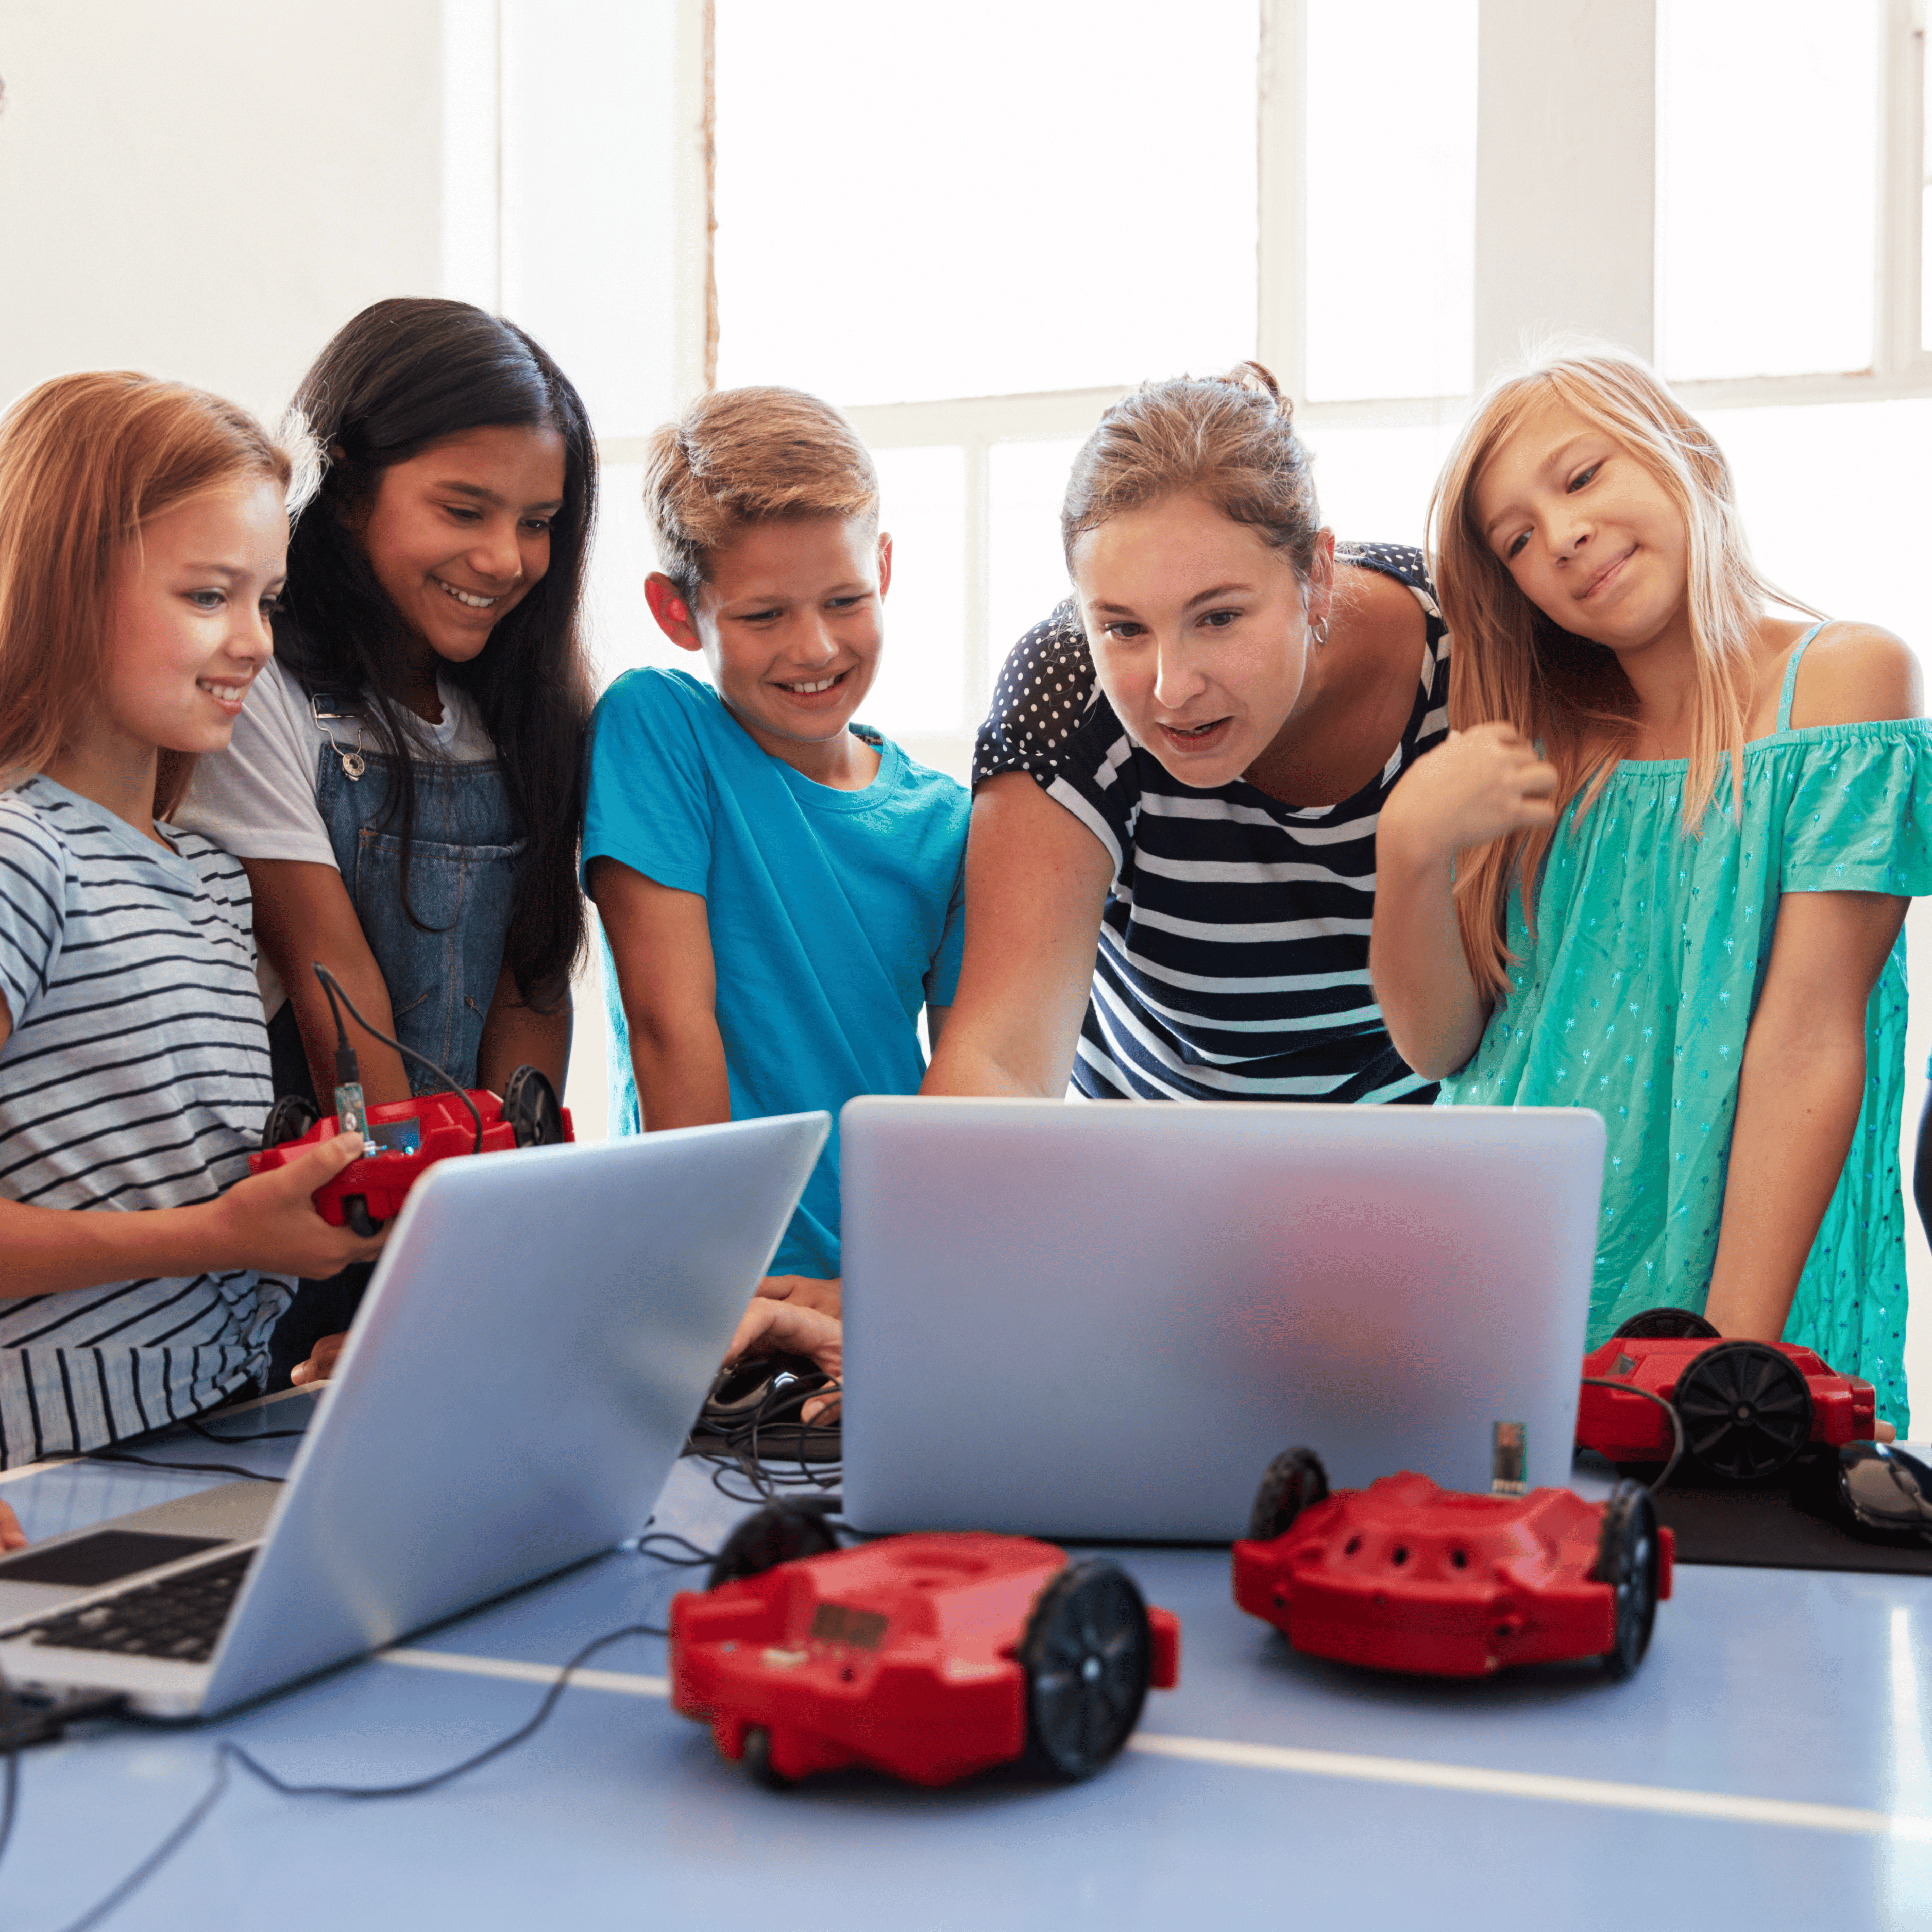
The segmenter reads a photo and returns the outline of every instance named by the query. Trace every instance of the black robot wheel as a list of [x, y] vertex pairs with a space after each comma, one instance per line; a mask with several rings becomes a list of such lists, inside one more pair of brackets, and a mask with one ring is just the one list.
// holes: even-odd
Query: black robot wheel
[[265, 1150], [299, 1138], [315, 1125], [320, 1117], [317, 1108], [304, 1096], [285, 1094], [275, 1100], [268, 1113], [262, 1130], [261, 1144]]
[[1259, 1485], [1251, 1513], [1247, 1535], [1252, 1540], [1271, 1540], [1285, 1533], [1303, 1510], [1324, 1499], [1330, 1492], [1324, 1466], [1316, 1453], [1305, 1447], [1294, 1447], [1280, 1454], [1270, 1462]]
[[743, 1738], [742, 1763], [753, 1780], [768, 1790], [782, 1791], [790, 1789], [795, 1781], [774, 1769], [770, 1761], [771, 1739], [769, 1730], [763, 1726], [748, 1726]]
[[356, 1195], [345, 1197], [342, 1204], [345, 1222], [354, 1233], [364, 1238], [372, 1238], [383, 1224], [375, 1220], [369, 1212], [366, 1196]]
[[1768, 1478], [1790, 1465], [1810, 1440], [1813, 1415], [1810, 1394], [1803, 1376], [1788, 1357], [1769, 1344], [1745, 1339], [1720, 1342], [1695, 1358], [1678, 1378], [1675, 1397], [1688, 1453], [1711, 1472], [1735, 1480]]
[[836, 1534], [826, 1519], [824, 1509], [803, 1500], [767, 1503], [739, 1524], [719, 1551], [707, 1578], [706, 1589], [716, 1589], [725, 1583], [760, 1575], [783, 1563], [832, 1552], [841, 1547]]
[[1152, 1672], [1153, 1646], [1145, 1605], [1133, 1581], [1119, 1566], [1105, 1558], [1088, 1558], [1070, 1564], [1044, 1587], [1035, 1600], [1016, 1656], [1028, 1681], [1028, 1762], [1035, 1770], [1070, 1782], [1098, 1772], [1120, 1750], [1137, 1724]]
[[1613, 1331], [1613, 1339], [1657, 1340], [1660, 1339], [1720, 1339], [1720, 1331], [1701, 1315], [1686, 1309], [1665, 1305], [1642, 1311], [1625, 1321]]
[[1593, 1579], [1611, 1586], [1616, 1605], [1612, 1647], [1602, 1655], [1603, 1666], [1611, 1677], [1621, 1679], [1630, 1676], [1641, 1664], [1652, 1637], [1658, 1600], [1660, 1570], [1660, 1543], [1654, 1504], [1645, 1487], [1627, 1480], [1616, 1485], [1605, 1508]]
[[545, 1075], [536, 1066], [524, 1065], [516, 1069], [505, 1085], [502, 1100], [502, 1118], [512, 1125], [517, 1148], [561, 1144], [565, 1138], [562, 1112], [555, 1091]]

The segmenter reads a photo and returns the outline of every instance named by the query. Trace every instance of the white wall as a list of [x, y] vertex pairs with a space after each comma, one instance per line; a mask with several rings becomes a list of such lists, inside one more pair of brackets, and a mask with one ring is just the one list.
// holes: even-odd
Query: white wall
[[80, 368], [132, 367], [212, 387], [272, 417], [327, 336], [358, 308], [385, 295], [435, 292], [440, 268], [440, 0], [200, 0], [190, 8], [137, 0], [5, 0], [0, 5], [0, 75], [8, 93], [0, 122], [0, 400], [56, 374]]

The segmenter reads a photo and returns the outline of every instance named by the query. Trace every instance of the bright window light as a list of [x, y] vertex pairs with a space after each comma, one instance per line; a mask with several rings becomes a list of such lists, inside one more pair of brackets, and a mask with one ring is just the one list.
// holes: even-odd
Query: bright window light
[[1312, 399], [1336, 400], [1468, 394], [1472, 381], [1477, 0], [1304, 0], [1306, 40], [1304, 98], [1306, 391]]
[[[988, 452], [988, 677], [994, 676], [1014, 644], [1068, 596], [1070, 589], [1060, 534], [1060, 513], [1072, 460], [1082, 446], [1081, 439], [995, 444]], [[978, 694], [982, 700], [990, 698], [990, 689]]]
[[716, 0], [716, 196], [720, 383], [787, 383], [850, 404], [1088, 388], [1225, 366], [1254, 352], [1258, 0], [984, 0], [969, 10], [882, 0], [842, 0], [831, 10], [785, 0]]
[[1919, 454], [1932, 445], [1932, 398], [1892, 401], [1710, 410], [1703, 418], [1732, 466], [1742, 520], [1758, 566], [1776, 586], [1834, 617], [1859, 619], [1896, 632], [1924, 658], [1932, 643], [1932, 584], [1923, 571], [1924, 532], [1932, 525], [1932, 478]]
[[1881, 0], [1660, 0], [1658, 7], [1658, 328], [1661, 364], [1669, 376], [1685, 380], [1862, 370], [1872, 364], [1878, 200]]
[[[1928, 111], [1924, 116], [1924, 144], [1922, 161], [1921, 225], [1921, 347], [1932, 350], [1932, 111]], [[1922, 86], [1932, 80], [1932, 38], [1921, 35]], [[1932, 90], [1922, 98], [1932, 98]]]
[[860, 709], [860, 718], [890, 736], [957, 731], [962, 727], [965, 702], [965, 456], [960, 447], [889, 448], [873, 452], [880, 479], [882, 527], [894, 538], [893, 574], [884, 608], [886, 642], [878, 677]]
[[681, 669], [702, 677], [708, 676], [701, 657], [678, 647], [659, 630], [644, 601], [644, 580], [658, 568], [642, 506], [643, 466], [640, 464], [605, 464], [600, 472], [598, 524], [586, 587], [586, 616], [600, 688], [623, 672], [650, 664]]
[[1340, 541], [1423, 546], [1429, 496], [1459, 424], [1452, 421], [1433, 426], [1324, 428], [1309, 432], [1316, 483], [1324, 521]]

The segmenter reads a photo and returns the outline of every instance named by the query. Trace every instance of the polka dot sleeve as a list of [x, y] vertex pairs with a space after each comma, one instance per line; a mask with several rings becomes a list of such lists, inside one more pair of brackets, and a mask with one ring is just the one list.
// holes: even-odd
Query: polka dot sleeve
[[1010, 653], [997, 679], [991, 706], [977, 736], [973, 770], [974, 784], [1010, 770], [1024, 770], [1046, 787], [1063, 770], [1074, 747], [1102, 714], [1116, 736], [1120, 730], [1097, 686], [1090, 655], [1070, 599], [1024, 634]]

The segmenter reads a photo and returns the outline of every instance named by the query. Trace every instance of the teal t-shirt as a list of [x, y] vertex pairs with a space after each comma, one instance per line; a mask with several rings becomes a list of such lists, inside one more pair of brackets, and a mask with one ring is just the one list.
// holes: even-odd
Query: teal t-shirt
[[[583, 863], [606, 856], [667, 886], [705, 897], [717, 978], [716, 1016], [726, 1055], [734, 1120], [825, 1108], [836, 1125], [772, 1264], [772, 1271], [827, 1277], [840, 1273], [838, 1110], [854, 1095], [915, 1092], [925, 1070], [916, 1028], [921, 1006], [952, 1002], [963, 946], [963, 861], [970, 801], [963, 787], [860, 726], [852, 728], [880, 752], [880, 770], [865, 789], [850, 792], [820, 786], [764, 752], [730, 715], [711, 686], [687, 673], [650, 668], [621, 676], [599, 702], [592, 724]], [[642, 1126], [616, 971], [605, 946], [604, 977], [611, 1030], [611, 1130], [635, 1135]]]

